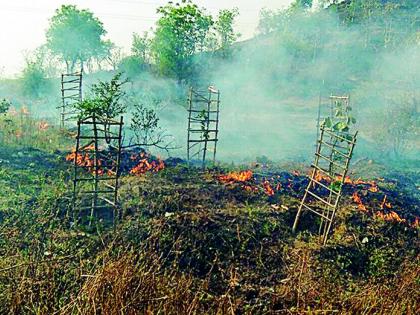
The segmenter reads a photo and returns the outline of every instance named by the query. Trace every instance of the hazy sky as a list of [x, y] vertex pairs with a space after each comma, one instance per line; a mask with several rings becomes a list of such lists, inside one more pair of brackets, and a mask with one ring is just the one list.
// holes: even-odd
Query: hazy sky
[[[45, 42], [45, 31], [48, 27], [49, 19], [54, 13], [55, 9], [64, 4], [75, 4], [80, 8], [90, 9], [104, 24], [105, 28], [108, 32], [107, 37], [115, 43], [128, 51], [131, 44], [132, 32], [141, 33], [153, 27], [157, 19], [156, 8], [161, 5], [165, 4], [168, 0], [70, 0], [66, 1], [58, 0], [0, 0], [0, 75], [14, 75], [22, 69], [24, 52], [34, 49]], [[258, 21], [260, 9], [264, 7], [273, 9], [287, 6], [293, 0], [195, 0], [197, 4], [207, 8], [209, 12], [215, 15], [219, 9], [237, 7], [241, 11], [237, 21], [236, 29], [243, 35], [241, 39], [248, 38], [254, 34]]]

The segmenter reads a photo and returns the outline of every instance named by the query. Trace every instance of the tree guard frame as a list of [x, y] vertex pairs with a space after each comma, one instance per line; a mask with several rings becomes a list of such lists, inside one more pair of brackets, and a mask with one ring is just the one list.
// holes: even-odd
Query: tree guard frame
[[[342, 195], [342, 190], [357, 139], [358, 131], [354, 134], [343, 132], [334, 131], [321, 125], [319, 138], [317, 142], [317, 146], [314, 163], [311, 165], [312, 171], [309, 182], [299, 206], [293, 225], [293, 231], [295, 233], [303, 210], [313, 213], [321, 218], [319, 229], [323, 244], [326, 244]], [[319, 175], [328, 179], [327, 183], [323, 183]], [[318, 204], [320, 202], [321, 206], [311, 202], [315, 200]], [[327, 195], [327, 199], [324, 199], [325, 195]]]
[[62, 104], [56, 108], [61, 110], [60, 115], [60, 128], [64, 129], [66, 121], [76, 120], [76, 115], [77, 111], [75, 110], [74, 105], [75, 104], [82, 101], [83, 96], [82, 95], [83, 71], [71, 73], [61, 75], [61, 98]]
[[[119, 121], [112, 119], [93, 115], [88, 117], [79, 119], [77, 123], [76, 147], [74, 152], [73, 177], [73, 209], [74, 221], [77, 222], [81, 212], [90, 210], [89, 221], [90, 226], [95, 214], [99, 210], [106, 210], [111, 208], [113, 217], [114, 227], [119, 216], [118, 193], [119, 186], [122, 140], [123, 116], [121, 116]], [[89, 163], [78, 163], [78, 160], [88, 157]], [[106, 146], [107, 150], [103, 150]]]
[[188, 165], [197, 160], [200, 162], [203, 169], [206, 167], [208, 158], [208, 153], [212, 153], [212, 163], [215, 164], [216, 158], [219, 130], [220, 104], [220, 91], [210, 85], [206, 91], [201, 91], [190, 88], [188, 96], [188, 116], [187, 155]]
[[350, 95], [335, 95], [331, 94], [328, 98], [329, 102], [329, 104], [324, 103], [324, 101], [322, 96], [320, 93], [319, 98], [318, 108], [317, 123], [317, 136], [316, 140], [318, 141], [319, 137], [321, 124], [322, 114], [326, 114], [322, 111], [323, 106], [328, 106], [329, 113], [329, 117], [333, 118], [335, 116], [334, 114], [334, 110], [336, 109], [339, 102], [344, 103], [347, 109], [350, 105]]

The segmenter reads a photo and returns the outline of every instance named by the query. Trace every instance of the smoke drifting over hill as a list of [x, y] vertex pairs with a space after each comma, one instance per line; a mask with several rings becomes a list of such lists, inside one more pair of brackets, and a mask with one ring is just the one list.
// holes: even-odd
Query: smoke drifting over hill
[[[360, 131], [359, 141], [356, 153], [359, 157], [390, 157], [394, 155], [413, 156], [419, 149], [416, 137], [418, 133], [418, 110], [420, 79], [420, 50], [411, 19], [405, 19], [406, 13], [392, 17], [392, 28], [386, 29], [383, 19], [351, 26], [343, 24], [335, 13], [328, 12], [310, 13], [287, 17], [277, 30], [236, 45], [231, 60], [210, 59], [208, 67], [214, 71], [202, 73], [203, 79], [219, 88], [222, 92], [221, 127], [218, 155], [222, 160], [231, 161], [253, 160], [257, 157], [265, 155], [274, 160], [285, 159], [300, 159], [310, 157], [315, 145], [318, 107], [321, 98], [321, 115], [328, 114], [329, 95], [350, 95], [353, 115], [358, 121], [354, 128]], [[186, 134], [181, 111], [171, 107], [166, 109], [175, 112], [180, 122], [170, 128], [177, 139], [185, 139]]]
[[[412, 157], [419, 150], [418, 135], [418, 111], [420, 79], [420, 49], [418, 35], [418, 7], [410, 11], [398, 10], [389, 15], [373, 16], [358, 23], [346, 24], [338, 14], [327, 10], [296, 13], [278, 12], [261, 19], [261, 34], [255, 38], [234, 44], [230, 58], [222, 58], [216, 54], [209, 54], [199, 58], [202, 71], [198, 81], [214, 85], [221, 91], [221, 116], [218, 158], [223, 161], [250, 161], [264, 155], [273, 160], [290, 159], [300, 160], [310, 158], [316, 141], [318, 108], [321, 102], [321, 116], [327, 113], [330, 95], [350, 95], [353, 114], [357, 120], [356, 129], [361, 130], [356, 155], [375, 158], [396, 156]], [[187, 125], [186, 98], [189, 84], [181, 84], [172, 79], [160, 78], [145, 71], [132, 80], [126, 87], [132, 101], [158, 108], [162, 126], [169, 131], [179, 149], [172, 151], [173, 155], [185, 156], [186, 132]], [[58, 82], [53, 80], [51, 95], [31, 106], [38, 116], [58, 117], [55, 107], [60, 101]], [[110, 73], [98, 73], [86, 77], [84, 90], [88, 91], [90, 84], [101, 78], [109, 77]], [[14, 93], [4, 87], [3, 94]], [[130, 113], [126, 118], [128, 124]]]

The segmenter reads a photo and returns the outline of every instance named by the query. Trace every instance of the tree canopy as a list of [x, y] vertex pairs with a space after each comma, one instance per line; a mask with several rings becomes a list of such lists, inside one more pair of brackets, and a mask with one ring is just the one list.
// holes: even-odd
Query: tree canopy
[[175, 4], [170, 3], [158, 9], [158, 13], [160, 13], [161, 17], [158, 22], [154, 38], [152, 42], [152, 52], [157, 64], [158, 70], [161, 74], [174, 77], [181, 81], [191, 77], [193, 70], [193, 55], [200, 52], [204, 51], [206, 47], [206, 40], [210, 29], [214, 22], [211, 16], [197, 6], [189, 1], [184, 1], [180, 4]]
[[166, 5], [159, 8], [158, 12], [161, 16], [157, 23], [156, 29], [154, 33], [154, 37], [150, 40], [150, 46], [147, 37], [141, 38], [137, 35], [134, 36], [133, 47], [133, 53], [143, 59], [148, 58], [143, 56], [146, 47], [150, 47], [150, 52], [152, 58], [156, 65], [158, 72], [162, 75], [173, 77], [181, 81], [188, 80], [195, 77], [205, 65], [206, 55], [215, 53], [222, 58], [226, 58], [230, 56], [230, 48], [240, 35], [234, 31], [233, 23], [239, 13], [237, 9], [227, 10], [228, 9], [220, 10], [217, 18], [213, 18], [204, 8], [200, 8], [189, 0], [183, 0], [182, 2], [174, 4], [170, 2]]
[[239, 15], [239, 11], [236, 7], [235, 9], [231, 10], [224, 9], [219, 11], [218, 17], [215, 23], [215, 28], [219, 36], [220, 46], [220, 50], [222, 51], [222, 55], [225, 57], [229, 56], [231, 52], [230, 48], [235, 41], [239, 38], [240, 34], [236, 33], [233, 26], [235, 18]]
[[87, 117], [94, 114], [106, 118], [114, 118], [126, 112], [126, 104], [122, 100], [126, 94], [122, 87], [129, 81], [125, 80], [121, 80], [122, 73], [118, 73], [109, 81], [100, 81], [97, 83], [92, 85], [90, 93], [84, 100], [75, 104], [75, 108], [78, 110], [81, 117]]
[[46, 31], [47, 45], [53, 53], [60, 56], [65, 62], [67, 67], [67, 71], [72, 72], [78, 61], [83, 69], [84, 63], [94, 58], [103, 58], [109, 51], [110, 43], [102, 39], [106, 32], [101, 21], [88, 10], [79, 10], [75, 5], [64, 5], [56, 10], [55, 14], [50, 20], [50, 24], [48, 30]]

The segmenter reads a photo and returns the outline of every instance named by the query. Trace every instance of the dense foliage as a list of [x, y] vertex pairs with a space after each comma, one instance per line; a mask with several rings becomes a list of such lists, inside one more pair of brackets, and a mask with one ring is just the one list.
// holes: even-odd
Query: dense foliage
[[219, 48], [223, 57], [231, 56], [232, 50], [232, 46], [235, 42], [240, 36], [240, 34], [235, 32], [234, 27], [235, 18], [239, 15], [239, 11], [237, 9], [229, 10], [223, 9], [225, 10], [220, 10], [217, 19], [215, 23], [215, 29], [218, 34], [220, 43]]
[[50, 83], [47, 78], [44, 69], [38, 64], [33, 62], [29, 62], [23, 70], [21, 79], [22, 91], [24, 95], [33, 98], [39, 98], [44, 95], [49, 93], [51, 88]]
[[157, 23], [155, 35], [152, 44], [152, 52], [157, 64], [158, 69], [161, 74], [174, 77], [180, 80], [185, 80], [194, 75], [193, 60], [193, 56], [198, 53], [205, 51], [206, 47], [206, 40], [210, 29], [213, 24], [213, 19], [196, 5], [189, 2], [183, 1], [183, 4], [177, 4], [175, 5], [169, 4], [158, 9], [158, 11], [162, 16]]
[[94, 58], [99, 58], [105, 56], [109, 53], [110, 43], [102, 39], [106, 32], [101, 21], [88, 10], [79, 10], [75, 5], [64, 5], [56, 10], [55, 15], [51, 18], [49, 27], [46, 33], [47, 40], [47, 44], [53, 53], [60, 55], [66, 64], [68, 72], [73, 72], [76, 65], [79, 62], [82, 69], [84, 64]]
[[1, 99], [3, 100], [0, 100], [0, 114], [6, 114], [11, 106], [11, 102], [5, 99]]
[[109, 82], [105, 81], [100, 81], [92, 85], [90, 95], [82, 101], [75, 104], [75, 108], [79, 111], [81, 117], [87, 117], [94, 114], [101, 117], [108, 118], [114, 118], [126, 112], [127, 104], [121, 99], [126, 95], [123, 89], [123, 85], [127, 83], [127, 80], [121, 80], [122, 73], [117, 73]]

